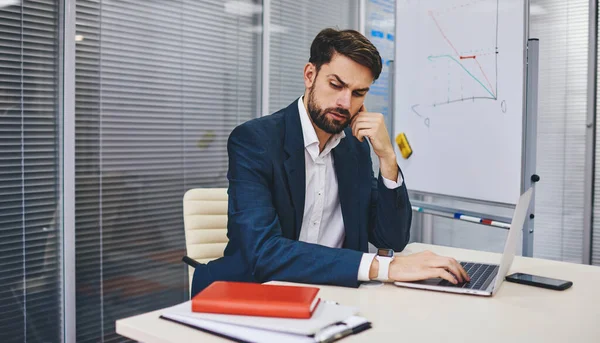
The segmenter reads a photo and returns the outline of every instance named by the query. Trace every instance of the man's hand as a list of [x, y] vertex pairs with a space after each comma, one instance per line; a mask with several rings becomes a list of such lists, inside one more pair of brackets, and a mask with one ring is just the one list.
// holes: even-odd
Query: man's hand
[[388, 131], [385, 124], [384, 117], [381, 113], [377, 113], [367, 112], [364, 104], [357, 115], [352, 119], [351, 126], [353, 135], [362, 142], [367, 136], [375, 153], [379, 158], [382, 176], [390, 180], [395, 181], [398, 176], [398, 169], [394, 149], [390, 140]]
[[[406, 281], [406, 282], [423, 280], [433, 278], [442, 278], [454, 284], [470, 281], [470, 277], [458, 262], [452, 258], [437, 255], [429, 251], [426, 251], [406, 256], [396, 256], [390, 264], [388, 278], [393, 281]], [[379, 264], [375, 258], [371, 266], [370, 276], [373, 280], [377, 275]]]
[[389, 134], [385, 124], [384, 117], [381, 113], [367, 112], [365, 106], [363, 105], [356, 116], [352, 118], [351, 126], [353, 135], [360, 141], [362, 142], [366, 136], [368, 137], [375, 153], [380, 158], [390, 157], [391, 155], [395, 155], [393, 147], [390, 141]]

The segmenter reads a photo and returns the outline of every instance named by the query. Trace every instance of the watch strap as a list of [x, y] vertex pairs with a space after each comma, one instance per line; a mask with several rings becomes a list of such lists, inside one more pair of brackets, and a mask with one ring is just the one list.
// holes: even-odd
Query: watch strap
[[389, 257], [377, 256], [376, 257], [379, 262], [379, 266], [378, 273], [376, 280], [383, 281], [388, 281], [389, 279], [389, 266], [393, 258]]

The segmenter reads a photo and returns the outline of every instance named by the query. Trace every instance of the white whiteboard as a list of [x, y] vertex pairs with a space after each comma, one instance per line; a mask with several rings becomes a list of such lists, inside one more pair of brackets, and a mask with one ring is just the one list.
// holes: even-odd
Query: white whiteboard
[[525, 0], [398, 0], [396, 16], [394, 135], [405, 132], [414, 154], [405, 161], [398, 152], [399, 162], [408, 188], [412, 190], [515, 205], [520, 193], [522, 144], [525, 58]]

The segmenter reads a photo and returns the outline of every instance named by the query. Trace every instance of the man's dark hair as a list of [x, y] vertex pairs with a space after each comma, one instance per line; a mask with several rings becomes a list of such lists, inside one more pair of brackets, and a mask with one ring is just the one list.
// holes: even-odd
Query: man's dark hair
[[376, 47], [362, 34], [354, 30], [338, 30], [330, 28], [326, 28], [317, 34], [311, 45], [309, 62], [315, 65], [318, 72], [323, 64], [329, 63], [335, 53], [339, 53], [364, 66], [370, 69], [374, 81], [378, 79], [382, 68], [382, 63], [380, 55]]

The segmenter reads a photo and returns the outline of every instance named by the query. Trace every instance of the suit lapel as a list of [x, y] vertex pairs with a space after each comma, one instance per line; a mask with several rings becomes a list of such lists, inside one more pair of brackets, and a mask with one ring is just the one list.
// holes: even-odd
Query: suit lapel
[[304, 153], [304, 143], [298, 109], [298, 101], [294, 101], [286, 110], [285, 121], [285, 127], [284, 150], [286, 154], [286, 159], [284, 162], [288, 185], [294, 209], [294, 228], [293, 237], [297, 240], [299, 237], [304, 210], [305, 200], [305, 178], [306, 180]]
[[359, 232], [358, 203], [359, 199], [358, 188], [358, 165], [356, 155], [351, 147], [349, 140], [353, 137], [350, 131], [346, 131], [346, 136], [333, 151], [334, 162], [335, 170], [338, 181], [338, 192], [345, 230], [344, 248], [348, 248], [358, 250], [360, 249], [359, 238]]

